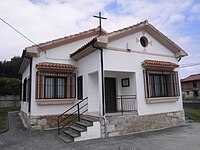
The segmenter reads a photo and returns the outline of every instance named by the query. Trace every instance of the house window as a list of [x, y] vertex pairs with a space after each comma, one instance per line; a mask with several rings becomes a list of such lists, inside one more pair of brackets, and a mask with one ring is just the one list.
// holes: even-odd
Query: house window
[[198, 97], [199, 95], [198, 96], [198, 91], [193, 91], [194, 95], [193, 93], [194, 97]]
[[30, 80], [26, 78], [25, 78], [23, 82], [23, 88], [22, 95], [22, 99], [24, 102], [28, 102], [30, 98]]
[[197, 88], [197, 82], [195, 80], [193, 83], [193, 88]]
[[191, 93], [188, 91], [186, 91], [186, 94], [189, 95]]
[[36, 91], [37, 91], [36, 95], [37, 99], [60, 99], [73, 98], [77, 97], [75, 95], [75, 88], [76, 90], [75, 81], [76, 77], [74, 73], [53, 73], [37, 72], [37, 87]]
[[78, 92], [78, 100], [84, 99], [83, 98], [83, 76], [79, 76], [77, 79], [78, 90], [77, 88]]
[[178, 73], [176, 72], [170, 71], [172, 72], [157, 71], [153, 71], [147, 70], [145, 71], [146, 89], [146, 97], [148, 98], [165, 97], [173, 97], [180, 96], [179, 87], [178, 77]]
[[140, 39], [140, 43], [143, 47], [147, 47], [148, 45], [148, 39], [144, 36], [143, 35]]
[[45, 98], [63, 98], [67, 97], [65, 96], [66, 92], [65, 92], [67, 87], [66, 84], [66, 78], [54, 77], [45, 77], [45, 87], [44, 85], [45, 91]]
[[26, 90], [27, 83], [27, 79], [25, 77], [23, 84], [23, 98], [22, 98], [25, 103], [26, 99], [26, 97], [27, 93], [26, 95], [27, 88]]

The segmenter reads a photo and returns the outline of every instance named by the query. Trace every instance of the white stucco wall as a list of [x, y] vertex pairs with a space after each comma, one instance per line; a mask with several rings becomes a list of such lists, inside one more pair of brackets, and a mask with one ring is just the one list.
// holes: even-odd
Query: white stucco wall
[[[25, 78], [29, 78], [30, 72], [30, 64], [29, 64], [26, 69], [25, 69], [23, 74], [22, 75], [22, 84], [24, 84], [24, 80]], [[28, 102], [24, 102], [22, 99], [21, 104], [21, 110], [26, 113], [28, 113]], [[23, 91], [23, 86], [21, 87], [22, 89], [22, 93]], [[23, 95], [21, 92], [22, 98], [23, 100]]]
[[128, 49], [135, 50], [141, 52], [145, 51], [144, 50], [144, 48], [140, 43], [140, 39], [143, 35], [144, 32], [144, 36], [148, 39], [149, 43], [147, 47], [145, 48], [146, 50], [147, 51], [151, 53], [162, 54], [160, 55], [164, 54], [174, 56], [174, 54], [160, 43], [144, 30], [141, 31], [136, 33], [135, 33], [125, 37], [119, 39], [111, 42], [108, 45], [108, 47], [115, 47], [124, 49], [130, 48]]
[[[104, 70], [109, 71], [135, 72], [136, 86], [136, 90], [138, 109], [138, 113], [139, 115], [143, 115], [161, 113], [184, 110], [183, 109], [182, 104], [182, 99], [180, 95], [178, 102], [174, 102], [160, 103], [152, 104], [147, 104], [145, 101], [144, 85], [143, 72], [143, 68], [141, 65], [144, 60], [148, 59], [153, 60], [164, 61], [168, 61], [174, 63], [178, 63], [177, 59], [176, 59], [171, 51], [166, 48], [160, 43], [158, 42], [152, 37], [149, 34], [145, 33], [145, 36], [150, 40], [148, 41], [152, 41], [152, 45], [148, 45], [148, 47], [144, 49], [140, 44], [140, 42], [135, 42], [142, 36], [142, 32], [139, 32], [135, 34], [130, 36], [128, 36], [123, 38], [109, 43], [109, 47], [116, 48], [126, 49], [127, 47], [127, 42], [129, 46], [129, 50], [130, 49], [135, 51], [133, 52], [105, 49], [104, 52]], [[153, 55], [152, 52], [157, 54], [161, 54], [160, 56], [158, 55]], [[136, 50], [141, 53], [139, 53], [135, 52]], [[176, 71], [180, 71], [177, 68]]]
[[88, 87], [86, 87], [88, 90], [88, 96], [89, 100], [88, 107], [89, 112], [94, 112], [98, 113], [99, 111], [100, 106], [99, 103], [100, 105], [99, 101], [100, 103], [100, 98], [98, 82], [98, 72], [94, 72], [96, 73], [92, 73], [88, 75]]
[[88, 97], [88, 111], [96, 113], [101, 112], [101, 101], [102, 95], [101, 84], [101, 80], [100, 61], [100, 51], [98, 50], [96, 50], [83, 58], [77, 62], [78, 69], [77, 76], [83, 76], [83, 97]]
[[35, 65], [41, 62], [61, 63], [64, 64], [71, 64], [77, 66], [77, 62], [76, 61], [71, 59], [70, 56], [70, 54], [77, 50], [79, 48], [86, 43], [92, 39], [94, 37], [90, 37], [83, 40], [78, 41], [62, 46], [58, 47], [48, 50], [45, 52], [40, 52], [40, 57], [35, 58], [34, 56], [32, 66], [33, 64], [32, 71], [32, 86], [31, 105], [31, 116], [44, 115], [54, 115], [63, 113], [65, 111], [72, 106], [73, 106], [73, 104], [59, 105], [38, 105], [36, 102], [36, 93], [35, 95], [36, 89], [36, 72], [38, 71]]

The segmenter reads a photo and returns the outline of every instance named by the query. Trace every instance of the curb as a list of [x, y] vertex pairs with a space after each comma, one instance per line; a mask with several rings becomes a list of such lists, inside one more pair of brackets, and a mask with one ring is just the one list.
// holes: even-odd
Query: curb
[[185, 117], [186, 116], [190, 119], [191, 119], [195, 122], [200, 122], [200, 120], [197, 120], [190, 116], [191, 115], [186, 115], [185, 113]]

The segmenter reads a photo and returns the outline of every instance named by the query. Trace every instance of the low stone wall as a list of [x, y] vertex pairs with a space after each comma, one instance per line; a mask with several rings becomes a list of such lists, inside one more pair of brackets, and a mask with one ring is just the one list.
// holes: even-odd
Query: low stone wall
[[30, 116], [30, 118], [28, 118], [28, 114], [24, 113], [26, 112], [20, 111], [19, 115], [23, 123], [23, 124], [26, 128], [29, 127], [30, 127], [31, 130], [39, 130], [52, 129], [57, 127], [57, 117], [58, 117], [57, 115], [41, 116]]
[[57, 117], [59, 116], [55, 115], [51, 115], [47, 116], [31, 116], [30, 120], [31, 128], [31, 129], [36, 130], [42, 130], [56, 128], [57, 126]]
[[[184, 111], [180, 111], [178, 112], [174, 112], [158, 114], [141, 116], [136, 115], [132, 114], [123, 115], [111, 116], [107, 116], [107, 130], [108, 136], [115, 136], [122, 135], [130, 133], [145, 131], [151, 130], [164, 128], [181, 125], [185, 123], [185, 120]], [[101, 123], [101, 136], [103, 137], [105, 136], [104, 132], [105, 126], [103, 120]]]
[[[28, 115], [29, 114], [27, 114], [22, 111], [20, 111], [19, 115], [22, 121], [24, 126], [26, 127], [30, 127], [31, 130], [45, 130], [54, 129], [58, 127], [57, 121], [58, 115], [53, 115], [37, 116], [30, 116], [30, 120], [29, 121]], [[61, 126], [65, 124], [70, 120], [76, 117], [75, 115], [70, 115], [70, 116], [69, 120], [64, 120], [61, 124], [60, 122], [60, 126]], [[61, 120], [67, 117], [67, 115], [66, 115], [62, 117], [59, 119]]]
[[0, 107], [7, 107], [20, 106], [20, 96], [18, 95], [6, 95], [4, 96], [0, 96]]
[[[164, 128], [181, 125], [185, 123], [185, 120], [184, 111], [177, 111], [179, 112], [174, 112], [158, 114], [141, 116], [138, 116], [137, 113], [130, 114], [118, 115], [107, 116], [107, 130], [108, 136], [115, 136], [138, 132], [151, 130]], [[44, 116], [31, 116], [30, 119], [30, 128], [33, 130], [40, 130], [53, 129], [57, 128], [57, 119], [58, 115], [48, 115]], [[28, 122], [28, 116], [25, 112], [20, 112], [20, 116], [22, 119], [25, 126], [27, 126]], [[105, 127], [103, 119], [101, 119], [101, 137], [105, 137]], [[70, 120], [66, 120], [62, 122], [61, 126], [67, 122]], [[61, 120], [66, 117], [65, 115]], [[74, 117], [76, 116], [71, 116]]]

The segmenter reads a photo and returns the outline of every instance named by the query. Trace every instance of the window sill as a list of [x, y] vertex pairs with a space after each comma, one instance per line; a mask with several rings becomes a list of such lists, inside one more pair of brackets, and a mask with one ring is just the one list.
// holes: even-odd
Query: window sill
[[36, 99], [36, 103], [39, 105], [57, 105], [68, 104], [72, 104], [76, 102], [78, 100], [74, 99]]
[[146, 102], [147, 104], [160, 103], [174, 102], [178, 101], [179, 97], [160, 97], [156, 98], [146, 98]]

